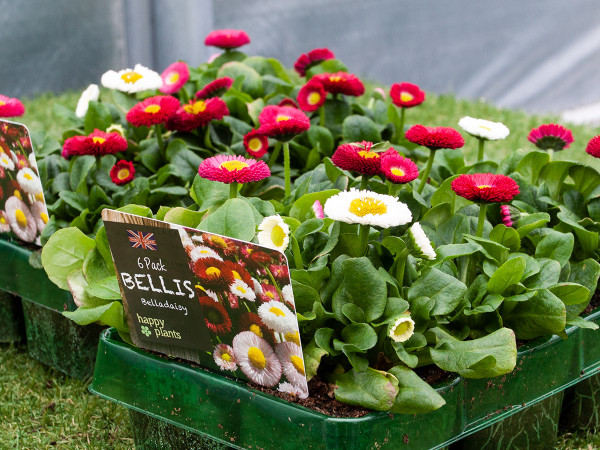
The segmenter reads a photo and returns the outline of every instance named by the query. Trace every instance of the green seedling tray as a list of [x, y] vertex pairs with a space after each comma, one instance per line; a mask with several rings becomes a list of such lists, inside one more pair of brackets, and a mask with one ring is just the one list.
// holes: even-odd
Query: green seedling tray
[[12, 295], [6, 292], [0, 291], [0, 343], [18, 343], [24, 340], [25, 334], [21, 301], [18, 297]]
[[[249, 388], [245, 383], [234, 381], [214, 373], [144, 351], [124, 343], [114, 330], [107, 330], [101, 337], [91, 391], [100, 396], [121, 404], [135, 411], [234, 448], [303, 448], [350, 449], [406, 447], [413, 449], [441, 448], [487, 428], [556, 395], [598, 372], [600, 365], [600, 344], [600, 336], [593, 331], [569, 327], [567, 331], [568, 339], [564, 340], [556, 336], [533, 341], [519, 349], [516, 368], [511, 373], [492, 379], [475, 380], [458, 377], [437, 387], [447, 404], [435, 412], [421, 415], [409, 415], [374, 412], [360, 418], [334, 418]], [[598, 310], [587, 319], [598, 321], [600, 314]], [[551, 432], [537, 439], [550, 439]]]

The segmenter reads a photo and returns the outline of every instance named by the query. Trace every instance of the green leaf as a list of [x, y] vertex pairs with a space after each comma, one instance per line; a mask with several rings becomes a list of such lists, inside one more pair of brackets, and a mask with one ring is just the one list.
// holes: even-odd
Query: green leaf
[[317, 147], [318, 144], [322, 153], [327, 156], [331, 156], [333, 152], [334, 148], [334, 140], [333, 136], [331, 132], [328, 128], [316, 125], [312, 125], [306, 133], [310, 143], [313, 147]]
[[335, 377], [335, 395], [338, 400], [344, 403], [361, 406], [379, 411], [388, 411], [393, 407], [398, 391], [398, 379], [394, 376], [368, 367], [364, 372], [358, 372], [353, 369], [345, 373]]
[[565, 305], [579, 304], [587, 301], [590, 295], [590, 290], [584, 286], [576, 283], [565, 282], [549, 288], [550, 291], [556, 296], [562, 300]]
[[229, 197], [230, 189], [227, 184], [215, 181], [208, 180], [197, 175], [194, 180], [190, 195], [198, 205], [200, 211], [222, 205]]
[[49, 279], [62, 289], [68, 290], [67, 277], [73, 270], [82, 268], [84, 260], [88, 252], [95, 247], [95, 242], [77, 228], [64, 228], [54, 233], [42, 250], [42, 263]]
[[515, 335], [511, 329], [502, 328], [482, 338], [465, 341], [461, 341], [453, 339], [442, 339], [435, 349], [429, 350], [434, 363], [444, 370], [455, 372], [466, 378], [486, 378], [498, 376], [512, 371], [516, 364], [516, 346]]
[[561, 268], [559, 262], [549, 259], [543, 258], [538, 260], [540, 267], [539, 272], [528, 279], [524, 282], [525, 286], [531, 289], [546, 289], [558, 283], [560, 276]]
[[222, 65], [217, 74], [217, 78], [229, 77], [237, 81], [241, 80], [240, 90], [250, 95], [254, 98], [262, 97], [263, 93], [263, 88], [262, 79], [259, 73], [252, 68], [238, 61], [231, 61]]
[[509, 287], [519, 283], [521, 280], [526, 267], [526, 258], [518, 257], [516, 258], [510, 259], [500, 266], [489, 279], [487, 287], [488, 292], [494, 294], [501, 294]]
[[92, 296], [107, 300], [121, 300], [121, 293], [119, 287], [118, 281], [116, 276], [109, 276], [94, 283], [90, 283], [85, 289], [86, 293]]
[[465, 239], [470, 242], [474, 242], [478, 244], [482, 247], [484, 254], [488, 257], [493, 259], [497, 262], [501, 264], [507, 260], [509, 252], [508, 248], [494, 241], [479, 237], [471, 235], [466, 235]]
[[521, 245], [521, 240], [519, 234], [515, 229], [511, 227], [507, 227], [503, 224], [500, 224], [493, 228], [489, 235], [489, 239], [498, 243], [508, 248], [512, 252], [516, 252], [520, 249]]
[[315, 303], [320, 303], [320, 297], [318, 291], [312, 287], [300, 282], [295, 279], [292, 279], [292, 284], [293, 290], [296, 309], [299, 313], [304, 314], [309, 311], [312, 311]]
[[[343, 328], [341, 333], [345, 344], [349, 344], [353, 346], [358, 350], [364, 352], [374, 347], [377, 343], [377, 334], [371, 326], [365, 323], [354, 323]], [[334, 346], [336, 341], [334, 338]]]
[[180, 225], [191, 228], [197, 228], [201, 222], [205, 214], [205, 211], [192, 211], [188, 209], [181, 207], [176, 207], [171, 209], [166, 213], [164, 217], [164, 221]]
[[520, 237], [522, 238], [529, 233], [534, 230], [543, 226], [550, 221], [550, 216], [546, 213], [533, 213], [521, 218], [517, 222], [517, 231]]
[[537, 150], [528, 152], [520, 161], [516, 167], [515, 171], [521, 174], [529, 184], [536, 185], [541, 170], [549, 161], [549, 156], [547, 152]]
[[457, 258], [458, 257], [470, 255], [478, 251], [482, 248], [479, 244], [473, 243], [465, 243], [463, 244], [449, 244], [440, 246], [436, 248], [436, 252], [438, 256], [438, 261], [441, 262]]
[[578, 238], [585, 253], [590, 254], [594, 252], [599, 246], [600, 240], [598, 232], [588, 230], [575, 221], [562, 211], [556, 215], [562, 224], [566, 225], [567, 230], [572, 230]]
[[322, 349], [317, 346], [313, 339], [302, 351], [304, 359], [307, 381], [310, 381], [317, 373], [318, 368], [320, 364], [322, 357], [329, 354], [327, 351]]
[[551, 198], [558, 199], [560, 192], [564, 186], [564, 181], [569, 172], [570, 168], [577, 163], [569, 161], [553, 161], [543, 166], [540, 172], [540, 182], [545, 182], [548, 188]]
[[306, 194], [295, 201], [290, 209], [289, 216], [302, 222], [310, 218], [315, 217], [312, 208], [315, 201], [319, 201], [324, 207], [326, 200], [340, 192], [339, 190], [335, 189], [328, 190]]
[[[82, 267], [84, 276], [88, 284], [97, 282], [115, 273], [113, 269], [112, 272], [108, 267], [98, 248], [97, 247], [88, 252], [85, 258]], [[112, 261], [110, 263], [112, 267]]]
[[112, 116], [109, 109], [105, 104], [95, 101], [90, 101], [84, 122], [84, 130], [85, 134], [91, 134], [96, 128], [104, 132], [112, 123]]
[[595, 323], [587, 320], [579, 316], [571, 314], [567, 314], [566, 324], [571, 326], [575, 326], [584, 329], [598, 330], [599, 326]]
[[559, 262], [562, 268], [570, 259], [574, 246], [574, 236], [570, 233], [562, 233], [555, 230], [549, 230], [549, 232], [537, 245], [535, 252], [535, 257], [553, 259]]
[[367, 117], [358, 115], [351, 115], [346, 117], [342, 126], [344, 139], [349, 142], [362, 142], [360, 141], [378, 142], [382, 140], [381, 135], [377, 126], [372, 120]]
[[431, 198], [431, 206], [434, 207], [441, 204], [446, 203], [450, 205], [452, 213], [455, 213], [466, 206], [474, 204], [472, 202], [458, 195], [452, 190], [451, 185], [452, 181], [458, 176], [452, 176], [454, 177], [447, 178], [435, 191]]
[[63, 191], [59, 193], [59, 197], [64, 200], [66, 204], [74, 208], [79, 212], [81, 212], [87, 209], [88, 197], [82, 194], [70, 191]]
[[443, 315], [451, 313], [459, 303], [467, 289], [466, 285], [454, 277], [434, 268], [428, 268], [423, 271], [423, 275], [413, 283], [408, 292], [409, 301], [421, 297], [427, 297], [436, 302], [430, 315]]
[[600, 187], [600, 174], [592, 167], [585, 165], [577, 165], [571, 167], [569, 171], [569, 176], [573, 179], [575, 187], [582, 195], [586, 200], [599, 185]]
[[425, 224], [430, 225], [432, 229], [437, 229], [440, 225], [448, 220], [452, 217], [452, 212], [453, 204], [445, 202], [444, 203], [440, 203], [434, 206], [426, 212], [420, 220], [421, 224]]
[[[96, 161], [95, 157], [91, 155], [81, 155], [74, 158], [70, 168], [69, 179], [71, 190], [80, 193], [87, 194], [86, 178], [91, 168], [95, 165]], [[82, 191], [84, 186], [86, 186], [86, 190]]]
[[256, 225], [252, 208], [242, 199], [234, 198], [228, 200], [220, 207], [201, 222], [198, 229], [246, 241], [251, 241], [255, 235]]
[[64, 315], [79, 325], [88, 325], [92, 323], [97, 323], [101, 325], [106, 325], [111, 326], [122, 332], [128, 332], [128, 327], [124, 315], [122, 302], [114, 301], [102, 306], [92, 307], [83, 306], [72, 312], [63, 312]]
[[533, 339], [537, 337], [552, 334], [556, 334], [564, 331], [566, 320], [566, 313], [565, 306], [562, 301], [547, 289], [538, 289], [538, 295], [525, 302], [512, 303], [505, 300], [501, 314], [505, 326], [509, 327], [514, 330], [517, 337], [521, 339]]
[[95, 241], [96, 247], [100, 254], [101, 254], [107, 268], [111, 274], [115, 274], [114, 264], [111, 253], [109, 245], [105, 227], [101, 226], [95, 236]]
[[132, 204], [131, 204], [118, 208], [116, 211], [140, 216], [148, 218], [152, 218], [153, 216], [152, 210], [147, 206]]
[[414, 371], [401, 365], [398, 365], [389, 370], [389, 373], [396, 377], [398, 381], [398, 393], [390, 412], [405, 414], [422, 414], [430, 412], [440, 408], [447, 402], [426, 382], [419, 377]]
[[[595, 259], [589, 258], [576, 263], [571, 262], [570, 265], [571, 270], [568, 281], [580, 284], [587, 288], [590, 292], [588, 299], [588, 301], [590, 300], [592, 295], [596, 290], [598, 282], [598, 278], [600, 277], [600, 264]], [[580, 314], [585, 308], [588, 302], [583, 303], [575, 305], [569, 305], [567, 308], [568, 312], [572, 314]]]

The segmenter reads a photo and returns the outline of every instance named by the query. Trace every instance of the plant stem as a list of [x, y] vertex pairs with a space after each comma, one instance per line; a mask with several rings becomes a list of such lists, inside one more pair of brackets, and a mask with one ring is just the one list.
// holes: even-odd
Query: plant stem
[[182, 86], [179, 92], [180, 99], [183, 105], [189, 102], [190, 98], [185, 87], [186, 86]]
[[210, 124], [209, 124], [205, 126], [204, 142], [205, 148], [209, 149], [214, 150], [210, 137]]
[[371, 226], [367, 225], [360, 224], [359, 227], [359, 237], [360, 247], [362, 251], [362, 255], [366, 254], [368, 242], [368, 238], [370, 227]]
[[484, 224], [486, 218], [486, 214], [487, 204], [481, 202], [480, 207], [478, 222], [476, 234], [479, 238], [483, 236]]
[[322, 127], [326, 126], [325, 125], [325, 109], [323, 104], [319, 109], [319, 125]]
[[554, 150], [552, 149], [548, 149], [548, 152], [547, 150], [549, 157], [549, 162], [552, 162], [554, 158]]
[[268, 161], [268, 165], [271, 170], [273, 168], [272, 167], [276, 161], [281, 151], [281, 143], [277, 142], [272, 152]]
[[297, 239], [293, 236], [291, 236], [292, 244], [293, 255], [296, 268], [297, 269], [303, 269], [304, 267], [300, 249]]
[[483, 161], [484, 157], [484, 148], [485, 140], [483, 139], [479, 139], [478, 156], [477, 162], [479, 162]]
[[422, 175], [422, 178], [417, 190], [417, 193], [421, 194], [424, 189], [425, 185], [427, 182], [433, 163], [435, 156], [435, 150], [431, 149], [430, 148], [430, 153], [426, 168]]
[[161, 131], [160, 124], [155, 124], [154, 127], [155, 134], [159, 150], [165, 161], [166, 161], [165, 147], [164, 144], [162, 137], [162, 133]]
[[238, 191], [238, 183], [236, 182], [234, 182], [230, 184], [230, 193], [229, 197], [230, 199], [235, 198], [237, 197]]
[[405, 108], [401, 107], [400, 110], [400, 119], [398, 125], [397, 123], [398, 129], [397, 131], [398, 135], [398, 141], [399, 141], [404, 137], [404, 133], [405, 113]]
[[396, 279], [400, 287], [402, 287], [407, 257], [409, 252], [406, 248], [397, 256], [396, 261], [397, 266], [396, 267]]
[[369, 178], [368, 180], [368, 178], [364, 173], [361, 177], [361, 179], [360, 190], [364, 190], [367, 189], [368, 185]]
[[283, 143], [284, 157], [284, 164], [285, 186], [285, 197], [289, 196], [291, 193], [291, 186], [290, 165], [289, 142], [287, 141]]

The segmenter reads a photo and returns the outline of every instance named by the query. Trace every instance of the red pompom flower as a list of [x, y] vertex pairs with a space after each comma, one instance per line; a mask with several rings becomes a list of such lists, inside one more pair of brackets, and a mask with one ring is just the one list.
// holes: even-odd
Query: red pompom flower
[[600, 135], [591, 139], [587, 145], [585, 151], [592, 156], [598, 158], [600, 158]]
[[246, 32], [242, 30], [226, 29], [222, 29], [220, 30], [214, 30], [207, 35], [204, 42], [208, 46], [214, 46], [225, 50], [237, 48], [250, 43], [250, 39]]
[[319, 81], [312, 79], [302, 87], [299, 92], [297, 98], [299, 106], [302, 110], [310, 112], [318, 110], [325, 102], [327, 93], [322, 85]]
[[208, 124], [213, 120], [219, 120], [230, 113], [226, 104], [222, 99], [216, 97], [205, 100], [192, 100], [188, 103], [179, 107], [175, 113], [169, 119], [166, 124], [167, 129], [185, 132], [190, 131]]
[[533, 129], [532, 129], [528, 136], [528, 140], [538, 147], [539, 149], [548, 150], [559, 151], [569, 147], [574, 141], [571, 130], [557, 124], [545, 124]]
[[477, 203], [498, 203], [511, 201], [513, 197], [519, 194], [519, 186], [513, 179], [505, 175], [488, 173], [478, 173], [474, 174], [466, 174], [460, 175], [452, 181], [451, 186], [452, 190], [460, 196]]
[[300, 76], [305, 76], [308, 69], [313, 66], [324, 60], [332, 59], [335, 57], [333, 52], [326, 48], [317, 48], [319, 49], [314, 49], [307, 53], [300, 56], [294, 64], [294, 68]]
[[218, 78], [208, 84], [194, 95], [198, 99], [206, 99], [214, 97], [219, 97], [229, 90], [232, 85], [234, 80], [229, 77], [221, 77], [223, 78]]
[[214, 181], [226, 183], [244, 183], [258, 181], [270, 176], [270, 169], [262, 160], [247, 159], [241, 156], [225, 155], [218, 155], [205, 159], [199, 166], [198, 172], [201, 177]]
[[343, 144], [338, 147], [332, 156], [331, 161], [338, 167], [345, 170], [354, 171], [366, 175], [377, 175], [381, 173], [381, 158], [385, 155], [398, 154], [394, 149], [389, 149], [384, 152], [380, 153], [371, 150], [373, 143], [365, 141], [358, 143]]
[[269, 145], [267, 137], [256, 130], [252, 130], [244, 136], [243, 143], [246, 150], [249, 154], [255, 158], [260, 158], [267, 153]]
[[111, 180], [116, 184], [120, 186], [128, 183], [133, 180], [135, 173], [135, 169], [133, 163], [129, 162], [125, 160], [120, 160], [111, 168], [110, 173]]
[[220, 292], [228, 290], [229, 286], [233, 281], [233, 276], [229, 270], [225, 266], [223, 262], [215, 258], [209, 258], [200, 258], [191, 264], [191, 269], [198, 278], [202, 288], [211, 290], [215, 292]]
[[218, 335], [224, 335], [231, 331], [232, 323], [228, 313], [224, 307], [219, 303], [214, 301], [212, 298], [206, 296], [198, 298], [204, 318], [208, 329]]
[[286, 106], [287, 107], [298, 108], [298, 105], [293, 99], [289, 98], [284, 98], [279, 102], [277, 106], [282, 107]]
[[119, 133], [115, 132], [108, 133], [96, 129], [89, 136], [76, 136], [66, 139], [63, 146], [62, 156], [66, 158], [78, 155], [94, 155], [99, 156], [121, 152], [127, 150], [127, 141]]
[[326, 73], [315, 75], [312, 79], [319, 81], [327, 92], [334, 94], [340, 93], [345, 95], [356, 96], [364, 95], [365, 90], [364, 85], [360, 79], [354, 75], [349, 73], [340, 71], [336, 73]]
[[446, 149], [456, 149], [464, 146], [464, 139], [460, 133], [454, 129], [449, 127], [426, 127], [422, 125], [413, 125], [405, 134], [406, 139], [412, 142], [426, 147], [431, 150]]
[[179, 100], [171, 96], [155, 96], [146, 99], [132, 107], [126, 116], [127, 121], [136, 127], [143, 126], [150, 126], [167, 122], [170, 117], [177, 111], [180, 106]]
[[13, 117], [22, 116], [25, 112], [24, 106], [21, 101], [16, 98], [11, 98], [0, 94], [0, 117]]
[[266, 136], [274, 138], [281, 141], [287, 141], [293, 138], [295, 135], [300, 134], [310, 128], [310, 119], [301, 111], [295, 108], [289, 107], [281, 107], [273, 105], [269, 105], [262, 110], [259, 116], [259, 121], [261, 125], [258, 132]]
[[190, 76], [187, 64], [183, 62], [175, 62], [166, 68], [161, 74], [162, 82], [162, 86], [158, 89], [165, 94], [171, 94], [175, 93], [184, 86], [189, 79]]
[[398, 107], [409, 108], [419, 105], [425, 100], [425, 93], [417, 85], [406, 82], [392, 84], [390, 91], [390, 97], [393, 103]]
[[382, 156], [381, 161], [381, 172], [385, 175], [387, 179], [394, 183], [401, 184], [407, 183], [416, 179], [419, 175], [418, 167], [413, 161], [400, 155], [396, 152]]

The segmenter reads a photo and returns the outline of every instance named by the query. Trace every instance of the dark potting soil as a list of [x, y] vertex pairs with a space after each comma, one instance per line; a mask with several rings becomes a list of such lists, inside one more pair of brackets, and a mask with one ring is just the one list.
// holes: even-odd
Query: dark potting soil
[[584, 316], [588, 315], [594, 310], [600, 307], [600, 290], [597, 290], [592, 297], [589, 304], [588, 305], [581, 315]]

